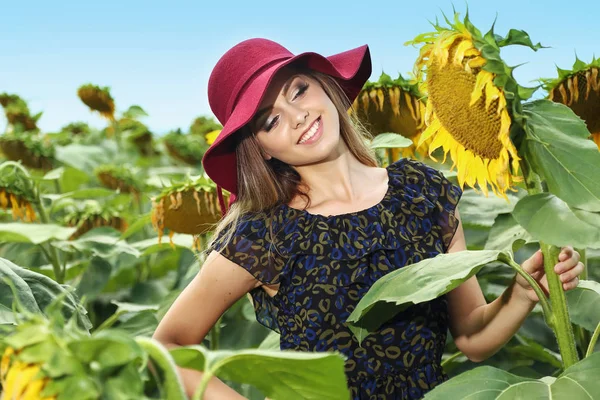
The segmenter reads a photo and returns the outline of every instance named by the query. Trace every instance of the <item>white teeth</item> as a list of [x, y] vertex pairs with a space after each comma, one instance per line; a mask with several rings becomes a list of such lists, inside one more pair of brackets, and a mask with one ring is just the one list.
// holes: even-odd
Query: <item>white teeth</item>
[[301, 144], [305, 142], [314, 136], [314, 134], [318, 131], [320, 124], [320, 120], [317, 120], [313, 125], [309, 131], [305, 134], [303, 135], [301, 139], [298, 143]]

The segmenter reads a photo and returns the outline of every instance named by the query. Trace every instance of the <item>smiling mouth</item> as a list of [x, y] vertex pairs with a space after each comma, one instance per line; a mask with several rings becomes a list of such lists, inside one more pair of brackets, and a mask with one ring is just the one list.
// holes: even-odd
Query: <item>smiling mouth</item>
[[320, 129], [322, 124], [321, 120], [321, 116], [319, 116], [313, 123], [309, 129], [300, 137], [297, 143], [298, 144], [302, 144], [308, 141], [312, 138], [318, 133]]

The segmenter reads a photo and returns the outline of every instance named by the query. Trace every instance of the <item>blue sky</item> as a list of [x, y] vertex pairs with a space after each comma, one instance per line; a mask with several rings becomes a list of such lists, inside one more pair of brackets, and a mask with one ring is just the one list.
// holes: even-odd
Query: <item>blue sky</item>
[[[77, 87], [88, 82], [109, 87], [120, 112], [133, 104], [141, 105], [150, 115], [144, 120], [157, 135], [178, 127], [186, 129], [197, 115], [211, 115], [206, 93], [210, 71], [221, 55], [238, 42], [253, 37], [265, 37], [279, 42], [293, 52], [315, 51], [328, 56], [366, 43], [370, 46], [373, 63], [373, 80], [383, 71], [393, 76], [411, 71], [418, 50], [402, 44], [420, 33], [430, 31], [429, 21], [444, 13], [452, 15], [452, 1], [313, 1], [150, 1], [129, 0], [80, 1], [18, 1], [0, 0], [0, 92], [17, 93], [28, 101], [32, 112], [44, 112], [39, 124], [43, 131], [54, 131], [71, 121], [85, 121], [98, 128], [106, 123], [86, 108], [76, 96]], [[525, 85], [538, 78], [555, 76], [555, 64], [565, 69], [573, 64], [575, 51], [583, 61], [590, 61], [594, 54], [600, 55], [600, 25], [597, 21], [600, 10], [599, 1], [528, 1], [524, 0], [480, 1], [469, 1], [470, 20], [483, 31], [487, 31], [497, 15], [496, 32], [503, 35], [511, 28], [525, 29], [535, 41], [553, 47], [535, 52], [524, 48], [505, 49], [503, 56], [510, 65], [526, 63], [515, 71], [516, 78]], [[464, 15], [466, 2], [455, 1], [455, 8]], [[4, 113], [0, 117], [0, 130], [5, 127]]]

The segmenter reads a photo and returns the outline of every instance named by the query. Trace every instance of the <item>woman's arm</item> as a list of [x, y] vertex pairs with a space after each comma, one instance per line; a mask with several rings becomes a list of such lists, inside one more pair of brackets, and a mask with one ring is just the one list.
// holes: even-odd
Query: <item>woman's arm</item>
[[[197, 275], [183, 291], [175, 301], [163, 318], [152, 336], [168, 348], [201, 343], [211, 329], [222, 314], [241, 297], [260, 284], [250, 273], [213, 250], [209, 255]], [[205, 395], [205, 399], [212, 400], [239, 400], [245, 398], [214, 376], [209, 382]], [[202, 377], [202, 372], [177, 367], [184, 384], [187, 395], [191, 397], [195, 391]]]
[[[476, 277], [474, 276], [447, 294], [450, 318], [450, 330], [458, 349], [466, 355], [472, 361], [481, 362], [494, 354], [508, 342], [519, 329], [524, 321], [535, 306], [537, 297], [533, 296], [516, 280], [521, 277], [516, 277], [500, 297], [487, 305], [486, 301]], [[561, 278], [565, 277], [565, 288], [570, 289], [576, 287], [576, 277], [580, 272], [578, 266], [579, 254], [570, 248], [562, 252], [572, 255], [557, 265], [560, 269]], [[448, 253], [466, 250], [466, 244], [462, 224], [459, 218], [459, 226], [449, 247]], [[542, 264], [543, 258], [539, 252], [526, 261], [522, 265], [526, 271], [535, 271]], [[460, 218], [457, 208], [456, 216]], [[538, 280], [539, 276], [531, 275]]]

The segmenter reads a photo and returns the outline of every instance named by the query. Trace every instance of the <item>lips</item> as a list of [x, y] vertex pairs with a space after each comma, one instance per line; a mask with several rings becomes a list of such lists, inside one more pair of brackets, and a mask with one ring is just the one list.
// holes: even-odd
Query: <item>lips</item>
[[[301, 144], [300, 141], [304, 138], [307, 133], [311, 131], [315, 125], [315, 124], [319, 123], [323, 123], [321, 121], [321, 116], [319, 116], [302, 134], [299, 138], [297, 142], [297, 144]], [[317, 128], [320, 129], [321, 129], [321, 127]], [[318, 130], [317, 131], [318, 133]], [[315, 134], [316, 136], [316, 133]]]

